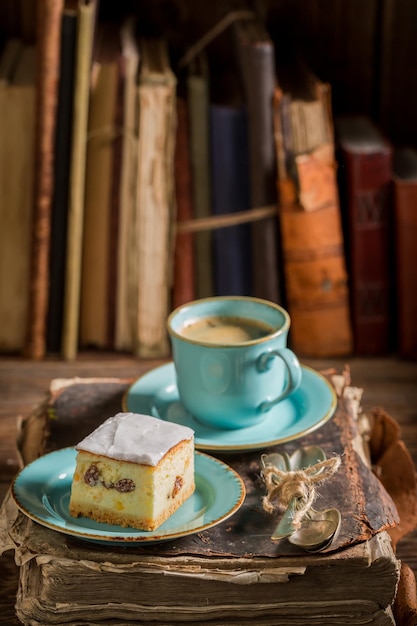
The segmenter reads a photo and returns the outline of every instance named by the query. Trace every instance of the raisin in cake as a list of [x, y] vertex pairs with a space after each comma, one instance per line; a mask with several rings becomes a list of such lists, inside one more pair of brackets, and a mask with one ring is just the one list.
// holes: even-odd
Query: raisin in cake
[[77, 456], [69, 506], [70, 514], [75, 517], [82, 516], [101, 522], [144, 530], [154, 530], [173, 514], [194, 491], [194, 433], [190, 428], [143, 415], [131, 413], [119, 413], [107, 420], [77, 445]]

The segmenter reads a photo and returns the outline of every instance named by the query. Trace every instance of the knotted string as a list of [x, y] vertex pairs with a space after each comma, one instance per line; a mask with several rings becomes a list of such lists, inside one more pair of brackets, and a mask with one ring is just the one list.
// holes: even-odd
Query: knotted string
[[[338, 455], [302, 469], [283, 471], [273, 465], [265, 465], [262, 472], [262, 476], [268, 493], [263, 498], [263, 507], [266, 512], [271, 513], [276, 509], [287, 508], [291, 501], [295, 500], [293, 526], [298, 529], [302, 520], [312, 505], [316, 497], [316, 486], [330, 478], [339, 468], [341, 460]], [[264, 460], [267, 455], [262, 456]]]

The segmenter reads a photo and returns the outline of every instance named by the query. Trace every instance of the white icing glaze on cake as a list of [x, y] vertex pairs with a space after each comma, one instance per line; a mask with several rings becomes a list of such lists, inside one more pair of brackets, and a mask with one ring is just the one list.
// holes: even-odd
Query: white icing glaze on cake
[[102, 455], [113, 459], [132, 462], [147, 465], [156, 466], [168, 451], [183, 440], [190, 440], [194, 435], [193, 430], [188, 427], [168, 422], [150, 416], [131, 413], [119, 413], [108, 419], [78, 444], [75, 449], [85, 451], [98, 455]]

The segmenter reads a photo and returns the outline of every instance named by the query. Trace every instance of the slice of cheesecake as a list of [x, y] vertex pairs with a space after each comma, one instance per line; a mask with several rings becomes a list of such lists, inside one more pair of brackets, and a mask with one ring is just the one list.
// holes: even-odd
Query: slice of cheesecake
[[175, 512], [194, 491], [194, 433], [190, 428], [144, 415], [129, 413], [119, 413], [107, 420], [77, 445], [76, 465], [72, 485], [69, 509], [73, 517], [83, 516], [99, 522], [144, 530], [155, 530]]

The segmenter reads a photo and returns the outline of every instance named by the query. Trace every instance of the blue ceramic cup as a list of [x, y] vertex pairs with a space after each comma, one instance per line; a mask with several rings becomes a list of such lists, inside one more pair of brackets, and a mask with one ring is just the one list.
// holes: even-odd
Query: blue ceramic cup
[[271, 302], [251, 297], [227, 296], [193, 301], [178, 308], [171, 313], [167, 321], [180, 398], [185, 408], [199, 421], [211, 427], [223, 429], [235, 429], [249, 427], [263, 420], [269, 410], [296, 390], [300, 384], [302, 373], [298, 357], [287, 347], [287, 337], [290, 324], [289, 314], [281, 307]]

